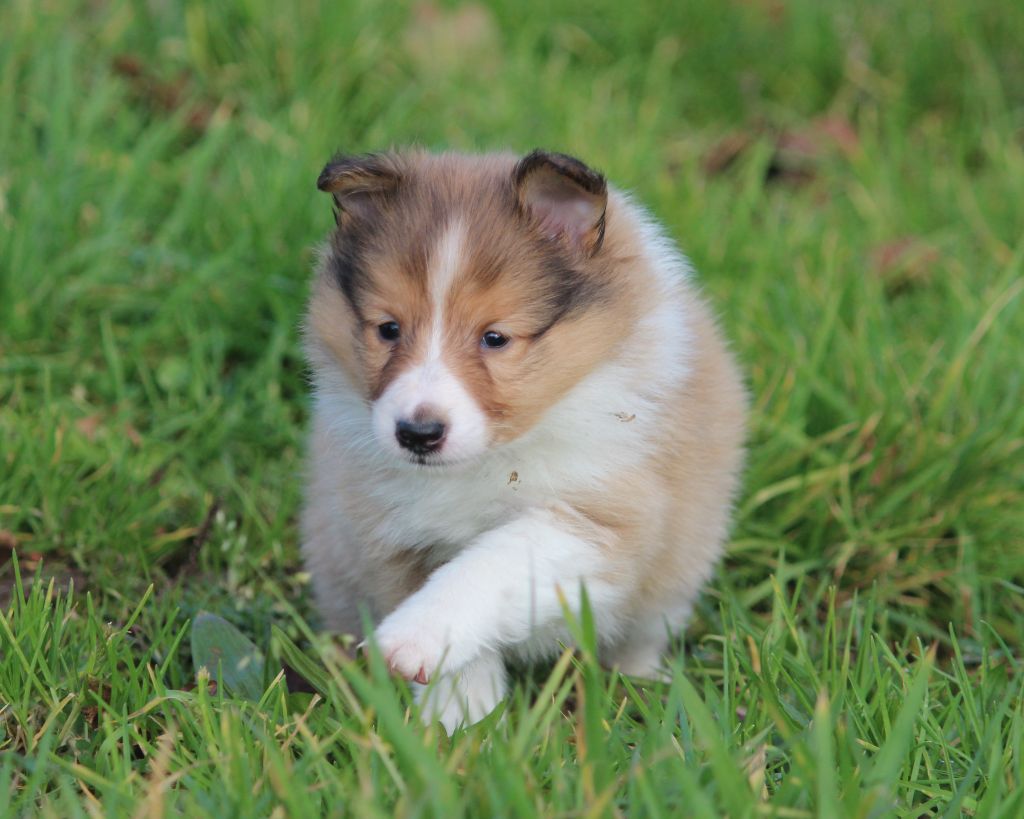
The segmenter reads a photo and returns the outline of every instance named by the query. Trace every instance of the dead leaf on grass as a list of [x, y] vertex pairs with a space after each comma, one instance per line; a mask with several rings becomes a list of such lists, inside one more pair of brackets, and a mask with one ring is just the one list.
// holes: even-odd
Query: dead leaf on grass
[[126, 423], [124, 426], [124, 432], [129, 441], [136, 447], [140, 447], [142, 443], [142, 439], [141, 436], [135, 427], [130, 423]]
[[171, 114], [184, 110], [186, 123], [190, 129], [200, 132], [205, 131], [213, 117], [217, 106], [208, 100], [198, 99], [192, 87], [192, 76], [186, 71], [181, 71], [171, 80], [162, 78], [137, 54], [126, 53], [114, 57], [112, 65], [114, 72], [127, 80], [133, 94], [140, 103], [157, 112]]
[[706, 175], [713, 176], [720, 174], [734, 164], [741, 154], [749, 148], [756, 138], [755, 134], [748, 132], [732, 132], [719, 139], [705, 155], [702, 162], [702, 167]]
[[917, 236], [903, 236], [875, 247], [871, 252], [871, 266], [874, 273], [880, 277], [889, 296], [894, 296], [928, 282], [940, 257], [939, 250]]
[[766, 180], [799, 185], [810, 181], [815, 177], [820, 161], [837, 154], [850, 158], [860, 150], [860, 142], [855, 128], [849, 120], [839, 115], [826, 115], [810, 120], [801, 126], [778, 130], [760, 124], [748, 130], [729, 133], [716, 142], [705, 155], [702, 164], [704, 172], [710, 176], [718, 175], [728, 169], [746, 152], [760, 140], [771, 141], [772, 155], [766, 170]]
[[100, 429], [102, 419], [102, 415], [98, 413], [94, 413], [90, 415], [75, 421], [75, 428], [81, 434], [90, 442], [94, 442]]

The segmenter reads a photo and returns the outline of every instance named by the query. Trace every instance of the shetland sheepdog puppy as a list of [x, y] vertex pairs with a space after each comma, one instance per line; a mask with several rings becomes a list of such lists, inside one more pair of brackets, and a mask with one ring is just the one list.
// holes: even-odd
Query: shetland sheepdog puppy
[[325, 626], [375, 641], [393, 672], [414, 683], [425, 721], [439, 720], [448, 731], [486, 716], [506, 695], [506, 659], [531, 661], [556, 654], [570, 638], [563, 614], [579, 612], [584, 587], [594, 619], [602, 662], [633, 676], [656, 677], [671, 636], [681, 629], [723, 549], [743, 456], [746, 395], [736, 365], [682, 255], [642, 208], [579, 160], [559, 153], [460, 155], [407, 151], [336, 157], [321, 172], [317, 187], [333, 196], [337, 224], [322, 251], [304, 326], [315, 385], [302, 549]]

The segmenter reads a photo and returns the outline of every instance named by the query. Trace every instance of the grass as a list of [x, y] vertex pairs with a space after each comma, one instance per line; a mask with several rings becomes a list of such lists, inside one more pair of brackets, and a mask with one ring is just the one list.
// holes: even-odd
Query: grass
[[[8, 815], [427, 816], [1019, 816], [1024, 814], [1024, 435], [1024, 6], [1009, 0], [890, 2], [575, 3], [526, 0], [479, 6], [233, 0], [224, 4], [8, 0], [0, 6], [0, 810]], [[316, 632], [295, 543], [307, 385], [297, 335], [314, 245], [331, 224], [330, 208], [312, 184], [328, 154], [410, 142], [463, 149], [547, 146], [581, 155], [650, 205], [692, 256], [741, 358], [755, 399], [749, 466], [730, 551], [683, 641], [671, 682], [652, 685], [599, 670], [580, 622], [582, 651], [519, 680], [504, 711], [450, 739], [419, 725], [406, 692], [375, 663], [351, 662]], [[189, 624], [204, 609], [232, 621], [267, 658], [258, 702], [211, 685], [192, 660]], [[301, 671], [318, 693], [299, 692], [280, 672], [287, 665]]]

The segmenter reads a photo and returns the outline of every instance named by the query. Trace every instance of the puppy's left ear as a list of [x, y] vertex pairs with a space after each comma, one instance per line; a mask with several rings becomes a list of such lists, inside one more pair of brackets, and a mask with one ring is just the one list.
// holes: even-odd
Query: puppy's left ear
[[337, 211], [337, 218], [340, 225], [343, 218], [362, 220], [371, 220], [387, 203], [402, 180], [402, 168], [397, 156], [385, 153], [354, 156], [337, 155], [324, 167], [317, 180], [318, 189], [332, 194]]
[[535, 150], [517, 163], [513, 172], [513, 181], [521, 210], [539, 225], [542, 231], [567, 243], [591, 257], [600, 250], [604, 235], [607, 200], [607, 186], [604, 176], [593, 170], [577, 159], [564, 154]]

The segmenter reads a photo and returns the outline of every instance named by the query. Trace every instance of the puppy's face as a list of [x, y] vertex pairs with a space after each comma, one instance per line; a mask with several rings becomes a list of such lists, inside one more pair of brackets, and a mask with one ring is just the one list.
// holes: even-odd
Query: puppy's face
[[476, 458], [493, 446], [520, 436], [620, 340], [622, 321], [613, 317], [622, 294], [611, 253], [603, 246], [607, 194], [604, 179], [578, 161], [561, 155], [535, 152], [523, 159], [420, 154], [390, 154], [336, 159], [324, 169], [317, 186], [334, 194], [338, 226], [333, 234], [310, 307], [310, 340], [327, 353], [326, 366], [339, 366], [371, 406], [373, 435], [383, 457], [439, 467]]

